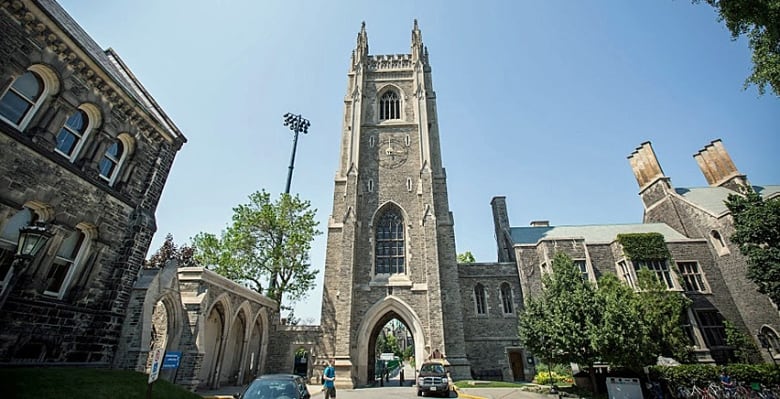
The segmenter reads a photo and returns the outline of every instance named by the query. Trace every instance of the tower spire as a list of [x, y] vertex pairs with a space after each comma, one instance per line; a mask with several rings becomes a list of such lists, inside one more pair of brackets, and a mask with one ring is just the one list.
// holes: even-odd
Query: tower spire
[[361, 25], [361, 29], [357, 36], [357, 41], [356, 48], [354, 53], [355, 57], [353, 64], [356, 64], [363, 61], [368, 55], [368, 42], [366, 30], [366, 24], [364, 20]]
[[423, 43], [422, 38], [421, 32], [419, 28], [417, 19], [414, 19], [411, 42], [411, 48], [412, 58], [413, 64], [421, 60], [425, 63], [427, 63], [427, 52]]

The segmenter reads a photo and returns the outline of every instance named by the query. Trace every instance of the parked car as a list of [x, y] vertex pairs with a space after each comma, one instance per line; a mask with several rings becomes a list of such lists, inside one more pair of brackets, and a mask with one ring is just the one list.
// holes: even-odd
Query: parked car
[[422, 396], [426, 394], [437, 394], [445, 397], [449, 397], [452, 381], [449, 372], [449, 363], [445, 360], [439, 361], [427, 361], [421, 365], [418, 371], [417, 386], [417, 395]]
[[267, 375], [263, 375], [255, 379], [246, 389], [243, 393], [233, 395], [237, 399], [309, 399], [310, 395], [304, 378], [300, 376], [292, 374], [271, 374]]

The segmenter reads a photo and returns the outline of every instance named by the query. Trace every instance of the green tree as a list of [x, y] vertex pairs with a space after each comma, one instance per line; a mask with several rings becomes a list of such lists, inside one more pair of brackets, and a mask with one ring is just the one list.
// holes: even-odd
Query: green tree
[[[780, 0], [704, 0], [708, 4], [715, 8], [719, 15], [719, 20], [724, 21], [731, 34], [733, 41], [743, 35], [747, 35], [749, 46], [752, 51], [753, 69], [751, 75], [745, 80], [745, 87], [751, 84], [756, 85], [760, 94], [765, 94], [765, 88], [768, 84], [775, 95], [780, 96]], [[693, 0], [694, 3], [700, 3], [702, 0]]]
[[735, 232], [731, 237], [732, 241], [739, 246], [740, 251], [747, 259], [747, 277], [758, 285], [758, 291], [769, 296], [773, 303], [780, 304], [780, 198], [774, 198], [765, 201], [759, 194], [751, 190], [743, 195], [730, 195], [725, 202], [733, 217]]
[[649, 327], [645, 324], [638, 295], [632, 288], [620, 280], [613, 274], [606, 274], [598, 280], [598, 288], [595, 292], [599, 317], [594, 317], [588, 331], [592, 346], [601, 360], [615, 366], [622, 366], [639, 372], [643, 366], [654, 363], [655, 359], [654, 347], [648, 340], [648, 334]]
[[318, 223], [315, 219], [316, 209], [312, 208], [310, 202], [283, 193], [278, 200], [272, 201], [270, 193], [263, 190], [249, 195], [249, 202], [235, 207], [232, 221], [219, 237], [211, 233], [200, 233], [193, 238], [196, 260], [228, 279], [244, 282], [254, 290], [276, 300], [282, 310], [290, 308], [282, 306], [283, 298], [293, 303], [303, 298], [313, 287], [318, 270], [311, 270], [309, 255], [313, 238], [322, 233], [317, 229]]
[[473, 254], [469, 251], [465, 252], [457, 255], [457, 262], [460, 263], [476, 263], [475, 258]]
[[689, 362], [694, 361], [689, 339], [683, 328], [687, 311], [691, 301], [681, 293], [667, 290], [666, 285], [660, 281], [655, 273], [643, 267], [637, 274], [640, 291], [635, 293], [638, 300], [638, 312], [644, 325], [644, 330], [647, 338], [645, 350], [645, 354], [650, 356], [644, 359], [645, 365], [653, 363], [657, 355], [674, 358], [682, 362]]
[[519, 335], [525, 346], [539, 357], [561, 363], [576, 363], [589, 366], [591, 373], [591, 378], [595, 386], [595, 375], [592, 366], [595, 361], [600, 360], [600, 355], [592, 343], [591, 327], [599, 323], [600, 313], [594, 294], [594, 288], [589, 282], [583, 280], [579, 270], [568, 256], [562, 253], [557, 253], [552, 262], [552, 272], [542, 275], [543, 289], [541, 295], [529, 298], [526, 308], [519, 318]]
[[170, 260], [177, 260], [179, 264], [179, 267], [186, 266], [190, 266], [196, 264], [196, 262], [193, 258], [194, 252], [194, 247], [185, 245], [179, 248], [174, 241], [173, 235], [169, 233], [166, 236], [165, 240], [159, 249], [148, 259], [144, 261], [144, 266], [148, 268], [162, 268]]

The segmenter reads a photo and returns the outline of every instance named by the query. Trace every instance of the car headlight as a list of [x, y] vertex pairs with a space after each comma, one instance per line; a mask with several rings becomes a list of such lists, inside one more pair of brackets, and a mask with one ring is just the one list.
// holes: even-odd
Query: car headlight
[[441, 383], [448, 383], [448, 379], [446, 377], [442, 377], [441, 381], [443, 382]]
[[420, 377], [419, 379], [418, 377], [418, 385], [422, 385], [424, 382], [424, 378]]

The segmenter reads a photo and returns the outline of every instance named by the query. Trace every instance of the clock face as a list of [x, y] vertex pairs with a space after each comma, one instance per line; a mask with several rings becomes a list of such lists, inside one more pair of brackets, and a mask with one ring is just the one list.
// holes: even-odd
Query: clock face
[[378, 146], [378, 158], [380, 166], [387, 168], [395, 168], [404, 164], [408, 158], [408, 148], [403, 141], [390, 137], [389, 137]]

